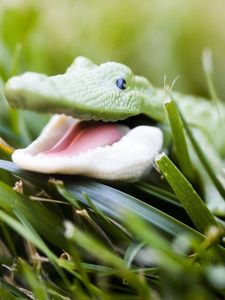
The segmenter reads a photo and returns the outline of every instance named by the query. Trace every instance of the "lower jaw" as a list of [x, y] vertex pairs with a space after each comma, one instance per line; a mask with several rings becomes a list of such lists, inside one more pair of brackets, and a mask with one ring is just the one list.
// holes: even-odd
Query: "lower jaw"
[[56, 151], [53, 155], [48, 153], [52, 146], [55, 145], [65, 131], [74, 123], [80, 121], [64, 115], [54, 115], [36, 140], [25, 149], [19, 149], [14, 152], [12, 156], [13, 161], [19, 166], [25, 169], [42, 173], [55, 174], [64, 174], [83, 175], [96, 178], [110, 180], [121, 180], [132, 181], [137, 180], [146, 175], [152, 167], [152, 162], [155, 156], [161, 149], [163, 141], [162, 133], [159, 128], [148, 126], [138, 126], [130, 130], [125, 134], [118, 141], [114, 142], [110, 145], [98, 146], [79, 153], [67, 153], [65, 150], [65, 155]]

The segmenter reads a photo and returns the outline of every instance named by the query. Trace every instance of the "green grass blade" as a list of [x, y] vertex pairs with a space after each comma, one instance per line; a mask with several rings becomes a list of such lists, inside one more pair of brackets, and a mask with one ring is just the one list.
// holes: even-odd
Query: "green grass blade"
[[202, 63], [203, 69], [206, 79], [210, 95], [212, 99], [215, 103], [215, 105], [219, 106], [219, 98], [216, 91], [213, 80], [213, 69], [212, 54], [211, 50], [209, 48], [205, 48], [207, 49], [204, 49], [202, 57]]
[[106, 185], [92, 181], [84, 180], [76, 181], [76, 183], [65, 182], [65, 189], [73, 195], [78, 200], [86, 205], [88, 205], [87, 201], [83, 197], [83, 192], [85, 192], [98, 209], [100, 209], [103, 213], [119, 222], [126, 225], [127, 221], [123, 214], [124, 211], [129, 211], [135, 213], [148, 222], [153, 226], [160, 230], [170, 237], [173, 237], [182, 232], [189, 232], [195, 235], [199, 238], [202, 238], [201, 234], [196, 231], [188, 226], [163, 212], [143, 202], [136, 198]]
[[184, 175], [191, 179], [195, 178], [194, 177], [194, 173], [187, 146], [186, 140], [183, 129], [183, 125], [176, 106], [175, 101], [171, 100], [167, 102], [166, 101], [165, 106], [170, 125], [172, 132], [174, 144], [176, 152], [177, 161], [180, 168]]
[[[114, 235], [113, 236], [117, 237], [119, 241], [127, 240], [127, 232], [124, 232], [123, 228], [122, 228], [118, 226], [119, 224], [112, 223], [112, 220], [109, 220], [109, 219], [94, 203], [89, 197], [86, 193], [83, 193], [83, 197], [89, 208], [94, 212], [96, 217], [97, 217], [99, 224], [102, 226], [103, 230], [107, 228], [107, 232], [111, 232], [109, 233]], [[51, 180], [51, 183], [55, 185], [57, 189], [58, 192], [68, 201], [72, 204], [79, 209], [82, 209], [81, 204], [78, 199], [76, 199], [74, 195], [73, 195], [65, 189], [63, 182], [57, 181], [55, 180]]]
[[0, 226], [2, 233], [2, 237], [6, 242], [9, 249], [13, 256], [17, 256], [15, 244], [14, 246], [14, 242], [8, 230], [8, 227], [7, 229], [5, 225], [2, 221], [2, 224]]
[[50, 299], [47, 294], [46, 288], [44, 282], [37, 277], [34, 271], [25, 261], [21, 260], [20, 261], [19, 268], [20, 268], [25, 280], [26, 280], [33, 292], [33, 295], [39, 300], [48, 300]]
[[132, 214], [126, 214], [126, 218], [128, 219], [128, 226], [138, 240], [139, 240], [158, 252], [159, 256], [155, 258], [158, 264], [171, 271], [170, 272], [179, 270], [180, 272], [184, 268], [189, 269], [191, 264], [185, 257], [178, 254], [172, 249], [171, 244], [156, 231], [144, 222], [141, 218], [136, 215]]
[[139, 189], [147, 193], [148, 194], [156, 197], [172, 204], [179, 207], [181, 206], [179, 201], [176, 196], [172, 193], [168, 191], [158, 187], [146, 182], [140, 181], [134, 184]]
[[207, 229], [211, 226], [218, 225], [214, 217], [200, 197], [189, 182], [168, 157], [164, 154], [160, 155], [156, 159], [156, 164], [159, 169], [170, 185], [191, 219], [197, 228], [201, 233], [205, 233]]
[[7, 144], [0, 136], [0, 157], [5, 159], [7, 160], [11, 160], [11, 156], [14, 150], [9, 144]]
[[22, 49], [22, 45], [21, 43], [17, 43], [15, 49], [12, 59], [11, 64], [10, 77], [15, 76], [17, 75], [19, 67], [19, 62], [21, 55]]
[[145, 244], [146, 243], [131, 243], [127, 249], [124, 256], [124, 261], [125, 261], [128, 268], [130, 268], [132, 264], [134, 259], [135, 259], [135, 257], [139, 251]]
[[9, 291], [7, 291], [6, 287], [3, 286], [5, 285], [1, 286], [0, 287], [0, 299], [3, 300], [26, 300], [30, 299], [26, 297], [27, 298], [23, 297], [17, 296], [12, 295]]
[[[63, 268], [68, 271], [72, 274], [76, 276], [77, 275], [67, 264], [62, 264], [60, 260], [46, 245], [44, 242], [34, 229], [24, 217], [23, 215], [19, 216], [19, 220], [20, 218], [23, 222], [21, 223], [16, 219], [12, 217], [3, 211], [0, 210], [0, 220], [4, 221], [4, 222], [14, 230], [20, 234], [23, 238], [29, 241], [45, 254], [49, 259], [49, 260], [53, 265], [55, 269], [61, 277], [64, 283], [64, 286], [68, 288], [70, 287], [70, 284], [62, 268]], [[77, 277], [82, 280], [84, 279], [79, 276], [77, 276]], [[66, 247], [66, 239], [65, 241], [65, 249]]]
[[68, 239], [73, 241], [85, 250], [93, 255], [101, 261], [107, 264], [112, 266], [118, 270], [118, 275], [122, 278], [127, 280], [139, 293], [141, 297], [140, 299], [151, 299], [150, 295], [150, 291], [145, 282], [141, 280], [137, 275], [129, 270], [124, 263], [123, 259], [122, 259], [114, 254], [98, 241], [92, 237], [88, 234], [83, 232], [79, 229], [69, 222], [65, 223], [66, 230], [65, 234]]
[[66, 241], [62, 234], [62, 220], [56, 215], [39, 203], [31, 201], [24, 195], [22, 195], [14, 191], [11, 187], [7, 185], [0, 181], [0, 208], [6, 211], [9, 215], [14, 215], [15, 210], [16, 211], [26, 218], [38, 233], [57, 246], [61, 249], [65, 247]]
[[221, 126], [225, 129], [225, 124], [223, 120], [223, 117], [221, 109], [221, 101], [217, 94], [215, 86], [213, 79], [213, 64], [212, 53], [211, 49], [207, 48], [203, 50], [202, 61], [203, 69], [205, 76], [208, 88], [212, 101], [213, 99], [213, 104], [214, 104], [217, 110], [217, 111]]
[[37, 236], [33, 231], [29, 230], [28, 229], [28, 228], [23, 225], [18, 221], [17, 220], [6, 213], [0, 210], [0, 219], [26, 239], [28, 240], [42, 251], [52, 260], [57, 261], [57, 258], [46, 246]]

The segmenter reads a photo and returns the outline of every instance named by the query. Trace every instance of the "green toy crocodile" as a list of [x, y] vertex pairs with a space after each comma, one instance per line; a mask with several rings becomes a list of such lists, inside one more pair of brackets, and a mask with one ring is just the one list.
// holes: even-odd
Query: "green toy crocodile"
[[[12, 107], [47, 113], [55, 114], [42, 132], [38, 139], [25, 149], [16, 150], [13, 155], [13, 160], [19, 165], [24, 168], [41, 172], [50, 173], [82, 174], [94, 177], [113, 180], [137, 180], [148, 172], [155, 155], [162, 147], [163, 138], [161, 130], [157, 127], [139, 126], [132, 130], [118, 121], [137, 115], [144, 114], [158, 122], [166, 122], [166, 115], [164, 109], [164, 90], [156, 88], [144, 77], [134, 75], [130, 68], [122, 64], [109, 62], [97, 66], [88, 59], [83, 57], [78, 57], [68, 69], [65, 74], [51, 76], [30, 72], [11, 78], [6, 84], [5, 91], [7, 99]], [[223, 159], [225, 155], [225, 137], [218, 113], [218, 108], [205, 99], [182, 95], [175, 92], [173, 95], [187, 121], [194, 129], [194, 133], [216, 172], [220, 173], [223, 166]], [[225, 205], [202, 168], [199, 168], [208, 205], [214, 212], [225, 215]], [[221, 104], [219, 108], [224, 122], [225, 112], [225, 106]], [[192, 154], [193, 162], [198, 169], [199, 163], [198, 159]]]

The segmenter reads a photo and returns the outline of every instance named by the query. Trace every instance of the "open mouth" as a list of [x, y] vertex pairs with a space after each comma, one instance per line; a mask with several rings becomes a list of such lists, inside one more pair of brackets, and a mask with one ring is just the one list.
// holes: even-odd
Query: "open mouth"
[[14, 152], [12, 158], [14, 162], [22, 168], [43, 173], [78, 174], [102, 179], [115, 180], [136, 180], [148, 173], [152, 165], [152, 161], [162, 146], [163, 139], [161, 130], [155, 127], [147, 126], [138, 126], [132, 129], [123, 124], [88, 121], [83, 121], [61, 114], [59, 115], [54, 115], [42, 131], [38, 138], [25, 149], [19, 149]]

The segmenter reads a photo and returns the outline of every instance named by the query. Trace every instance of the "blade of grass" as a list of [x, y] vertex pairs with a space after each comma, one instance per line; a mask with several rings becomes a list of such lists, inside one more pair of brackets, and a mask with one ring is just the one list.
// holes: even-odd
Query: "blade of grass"
[[95, 235], [99, 237], [104, 243], [105, 245], [106, 243], [108, 247], [111, 248], [112, 252], [117, 252], [117, 250], [110, 238], [101, 226], [92, 218], [86, 209], [84, 209], [80, 211], [76, 211], [79, 216], [80, 216], [82, 224], [83, 224], [83, 228], [85, 228], [85, 230], [89, 230], [87, 229], [90, 228], [90, 231], [94, 233], [92, 234]]
[[177, 206], [181, 207], [180, 203], [176, 196], [172, 193], [163, 189], [148, 183], [140, 181], [140, 182], [135, 183], [135, 186], [139, 189], [147, 193], [170, 203]]
[[19, 213], [27, 219], [35, 229], [39, 233], [55, 245], [62, 249], [66, 246], [66, 241], [62, 233], [62, 219], [46, 208], [40, 203], [35, 202], [31, 201], [24, 195], [20, 194], [16, 192], [9, 186], [0, 181], [0, 207], [12, 216], [15, 212]]
[[12, 147], [1, 138], [0, 139], [0, 156], [3, 157], [5, 158], [3, 159], [11, 160], [11, 156], [14, 150]]
[[130, 268], [135, 257], [139, 251], [145, 244], [146, 243], [131, 243], [127, 249], [124, 256], [124, 261], [125, 261], [128, 268]]
[[57, 181], [54, 179], [50, 179], [49, 182], [53, 184], [56, 184], [58, 192], [59, 192], [63, 197], [64, 198], [76, 208], [74, 209], [82, 209], [82, 208], [79, 202], [75, 197], [71, 197], [70, 193], [69, 192], [65, 190], [63, 181]]
[[16, 249], [16, 248], [13, 241], [11, 236], [8, 230], [8, 227], [7, 229], [5, 225], [2, 221], [2, 224], [0, 224], [3, 236], [2, 234], [2, 236], [5, 240], [6, 241], [11, 253], [14, 255], [12, 256], [17, 256]]
[[48, 300], [50, 299], [47, 294], [46, 288], [44, 283], [43, 280], [40, 280], [40, 276], [38, 279], [34, 271], [26, 262], [20, 259], [19, 267], [23, 275], [25, 280], [26, 280], [33, 292], [33, 295], [37, 298], [35, 299], [44, 300]]
[[203, 69], [206, 79], [210, 95], [216, 107], [217, 111], [221, 124], [221, 125], [224, 129], [224, 124], [222, 116], [222, 113], [220, 109], [221, 102], [217, 94], [215, 86], [213, 80], [213, 68], [212, 53], [211, 49], [207, 48], [205, 49], [204, 49], [202, 57], [202, 63]]
[[211, 226], [218, 225], [214, 217], [198, 194], [197, 193], [192, 186], [184, 176], [173, 163], [165, 154], [162, 154], [157, 156], [155, 161], [157, 166], [170, 185], [185, 209], [191, 219], [199, 231], [204, 234], [207, 229]]
[[191, 262], [184, 257], [174, 252], [169, 242], [164, 238], [156, 231], [148, 225], [138, 216], [133, 214], [125, 213], [125, 215], [128, 220], [128, 226], [135, 236], [139, 241], [144, 243], [152, 249], [156, 250], [157, 254], [155, 258], [156, 262], [160, 265], [167, 269], [171, 272], [175, 271], [176, 272], [185, 269], [187, 270], [191, 268]]
[[[80, 276], [83, 283], [89, 293], [92, 297], [93, 298], [95, 298], [95, 295], [100, 298], [102, 297], [102, 293], [100, 289], [92, 283], [88, 275], [88, 268], [86, 268], [86, 264], [82, 262], [81, 258], [79, 253], [74, 245], [71, 242], [69, 243], [70, 247], [70, 254], [74, 261], [76, 265], [76, 270], [79, 271]], [[96, 273], [96, 269], [95, 267], [95, 271]]]
[[89, 197], [95, 205], [99, 209], [105, 214], [110, 217], [126, 225], [127, 222], [123, 215], [123, 211], [128, 211], [133, 212], [137, 214], [148, 222], [153, 226], [160, 230], [166, 234], [170, 237], [174, 237], [181, 232], [190, 232], [194, 234], [199, 238], [202, 238], [201, 234], [196, 231], [188, 226], [165, 213], [145, 203], [134, 197], [113, 188], [100, 183], [85, 180], [81, 180], [76, 182], [76, 184], [67, 182], [65, 182], [65, 189], [69, 192], [77, 199], [86, 205], [89, 205], [82, 195], [84, 191]]
[[195, 178], [194, 177], [194, 173], [187, 146], [186, 140], [183, 129], [183, 125], [181, 120], [176, 106], [174, 100], [170, 100], [165, 103], [165, 106], [170, 125], [172, 132], [174, 144], [176, 152], [177, 161], [180, 168], [184, 175], [191, 179]]
[[19, 60], [21, 55], [22, 48], [22, 44], [21, 43], [17, 43], [15, 49], [12, 59], [11, 63], [10, 76], [11, 77], [17, 75], [18, 68], [19, 64]]
[[118, 270], [118, 274], [121, 278], [125, 278], [139, 293], [141, 297], [140, 299], [151, 299], [150, 291], [145, 282], [138, 277], [135, 273], [131, 272], [125, 265], [123, 260], [119, 257], [114, 254], [98, 241], [86, 233], [84, 233], [70, 222], [65, 223], [66, 230], [65, 234], [68, 239], [73, 241], [81, 247], [96, 257], [100, 260], [114, 267]]
[[[5, 113], [5, 110], [8, 110], [9, 106], [9, 105], [6, 99], [4, 92], [4, 83], [2, 78], [1, 77], [0, 75], [0, 100], [1, 108]], [[1, 50], [1, 46], [0, 44], [0, 48]]]
[[204, 74], [206, 78], [207, 83], [212, 100], [216, 102], [214, 103], [218, 106], [219, 98], [216, 91], [213, 80], [213, 69], [212, 54], [211, 49], [207, 48], [203, 50], [202, 59], [202, 63]]
[[[23, 238], [28, 240], [40, 250], [48, 257], [50, 261], [53, 265], [55, 269], [62, 279], [64, 283], [64, 286], [68, 288], [70, 290], [71, 285], [70, 284], [63, 270], [64, 269], [74, 275], [79, 279], [85, 284], [87, 284], [84, 277], [82, 277], [77, 273], [76, 273], [70, 268], [68, 264], [65, 264], [61, 263], [60, 259], [49, 249], [41, 238], [34, 229], [24, 217], [25, 216], [19, 215], [18, 217], [22, 220], [22, 224], [11, 216], [0, 210], [0, 219], [13, 229], [20, 234]], [[86, 285], [87, 289], [90, 286]], [[65, 247], [66, 249], [66, 244]]]
[[[26, 239], [30, 241], [37, 247], [42, 251], [43, 251], [53, 264], [58, 272], [61, 276], [64, 282], [65, 286], [70, 286], [63, 272], [58, 266], [58, 259], [55, 255], [45, 244], [37, 234], [31, 227], [29, 224], [29, 227], [25, 226], [9, 215], [4, 212], [0, 210], [0, 219]], [[24, 221], [25, 221], [27, 225], [29, 223], [22, 217]], [[47, 298], [39, 298], [42, 299], [49, 299]]]
[[71, 297], [64, 296], [62, 295], [54, 289], [48, 287], [47, 290], [48, 294], [52, 296], [52, 298], [50, 299], [56, 300], [54, 299], [59, 300], [71, 300]]
[[88, 205], [90, 209], [92, 209], [102, 226], [102, 227], [106, 229], [107, 227], [107, 232], [109, 232], [113, 234], [118, 240], [123, 241], [127, 240], [131, 238], [130, 234], [126, 231], [124, 227], [123, 227], [119, 224], [113, 220], [107, 217], [94, 203], [89, 197], [86, 193], [83, 193], [84, 198], [87, 202], [87, 206]]
[[32, 231], [30, 230], [19, 222], [19, 221], [15, 219], [6, 213], [0, 210], [0, 219], [3, 221], [13, 229], [26, 239], [33, 243], [33, 244], [49, 257], [51, 261], [55, 261], [56, 262], [58, 261], [57, 257], [53, 254], [40, 238], [36, 235], [32, 229]]
[[6, 299], [4, 300], [26, 300], [30, 299], [26, 297], [26, 298], [21, 296], [20, 298], [20, 296], [16, 296], [12, 295], [9, 291], [7, 291], [6, 287], [0, 286], [0, 297], [1, 297], [0, 299], [2, 300]]
[[[5, 140], [10, 141], [11, 144], [16, 145], [20, 145], [20, 141], [21, 142], [19, 137], [7, 127], [5, 127], [1, 126], [0, 129], [0, 136], [4, 138]], [[1, 118], [1, 114], [0, 116]]]
[[46, 281], [45, 284], [48, 290], [48, 293], [51, 295], [53, 295], [52, 300], [71, 300], [72, 298], [72, 294], [69, 292], [65, 290], [63, 286], [61, 288], [58, 283], [59, 282]]
[[86, 193], [83, 193], [83, 196], [84, 198], [87, 202], [89, 207], [92, 208], [96, 215], [99, 219], [99, 220], [103, 220], [102, 219], [106, 221], [106, 224], [107, 222], [110, 227], [111, 224], [108, 219], [102, 212], [102, 211], [97, 208], [93, 202]]
[[[51, 262], [56, 263], [58, 262], [58, 258], [54, 254], [47, 246], [44, 242], [31, 225], [19, 211], [15, 211], [15, 215], [18, 219], [20, 222], [21, 225], [20, 232], [18, 228], [18, 232], [31, 242], [48, 257]], [[11, 221], [11, 226], [15, 231], [15, 227], [13, 227], [13, 223]], [[10, 225], [8, 220], [8, 223], [6, 224]], [[24, 231], [21, 230], [23, 229]]]

